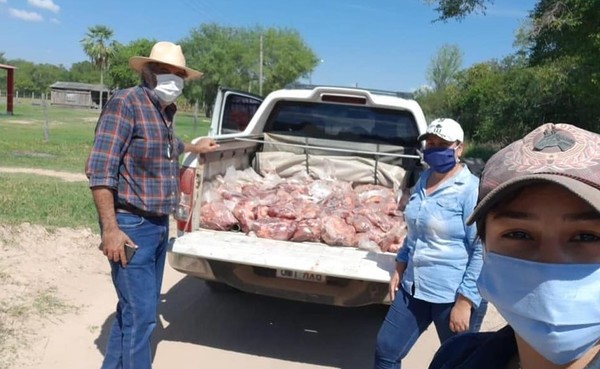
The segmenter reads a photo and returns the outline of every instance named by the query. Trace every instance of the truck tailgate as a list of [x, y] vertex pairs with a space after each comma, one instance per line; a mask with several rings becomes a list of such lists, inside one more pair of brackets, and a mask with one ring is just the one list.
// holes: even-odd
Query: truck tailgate
[[240, 233], [212, 231], [200, 229], [186, 234], [177, 238], [173, 243], [170, 252], [187, 255], [201, 258], [262, 267], [268, 268], [308, 272], [343, 278], [385, 283], [389, 282], [391, 273], [395, 267], [394, 254], [388, 253], [376, 253], [349, 247], [335, 247], [317, 243], [306, 243], [282, 241], [253, 237]]

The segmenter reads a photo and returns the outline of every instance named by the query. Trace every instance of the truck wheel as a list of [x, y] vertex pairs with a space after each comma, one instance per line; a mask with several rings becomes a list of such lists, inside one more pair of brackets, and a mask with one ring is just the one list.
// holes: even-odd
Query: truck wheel
[[205, 281], [206, 286], [208, 287], [211, 292], [216, 293], [234, 292], [238, 291], [238, 290], [224, 283], [213, 281]]

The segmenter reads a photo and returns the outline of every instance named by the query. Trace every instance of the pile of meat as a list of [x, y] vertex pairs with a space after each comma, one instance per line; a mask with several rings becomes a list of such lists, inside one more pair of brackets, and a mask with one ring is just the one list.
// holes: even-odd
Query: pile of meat
[[322, 242], [328, 245], [355, 247], [372, 251], [397, 251], [405, 235], [405, 226], [402, 213], [398, 209], [397, 197], [393, 190], [379, 185], [360, 185], [353, 188], [352, 183], [330, 179], [313, 179], [308, 176], [300, 176], [284, 179], [275, 174], [268, 174], [262, 177], [251, 169], [240, 171], [230, 168], [224, 176], [219, 176], [204, 185], [202, 201], [200, 226], [207, 229], [227, 231], [235, 230], [263, 238], [303, 242]]

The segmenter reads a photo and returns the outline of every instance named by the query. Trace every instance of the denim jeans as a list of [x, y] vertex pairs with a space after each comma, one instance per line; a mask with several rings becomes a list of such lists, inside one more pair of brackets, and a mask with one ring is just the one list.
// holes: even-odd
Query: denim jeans
[[[456, 334], [449, 329], [450, 312], [455, 303], [432, 303], [414, 298], [401, 287], [394, 300], [378, 333], [376, 345], [374, 369], [400, 369], [402, 360], [408, 353], [419, 337], [433, 321], [441, 344]], [[471, 310], [469, 332], [476, 332], [480, 329], [487, 307], [487, 302], [483, 300], [479, 307]]]
[[112, 279], [117, 294], [118, 300], [115, 319], [111, 327], [102, 369], [150, 369], [152, 358], [150, 339], [152, 333], [156, 325], [157, 310], [163, 275], [168, 237], [169, 216], [153, 217], [143, 217], [128, 213], [116, 213], [118, 226], [138, 246], [138, 250], [125, 269], [120, 263], [110, 262]]

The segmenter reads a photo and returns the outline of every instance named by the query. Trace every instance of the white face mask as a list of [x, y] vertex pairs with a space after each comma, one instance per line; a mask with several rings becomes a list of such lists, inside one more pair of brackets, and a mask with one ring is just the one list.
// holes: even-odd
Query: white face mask
[[156, 77], [157, 84], [154, 90], [160, 100], [165, 103], [169, 104], [174, 102], [177, 97], [181, 95], [184, 84], [184, 80], [180, 77], [174, 74], [157, 74]]

